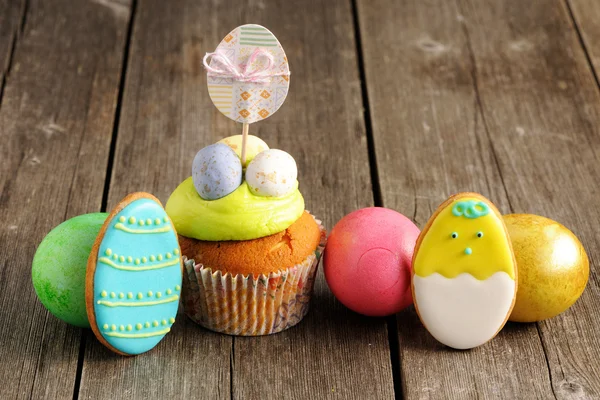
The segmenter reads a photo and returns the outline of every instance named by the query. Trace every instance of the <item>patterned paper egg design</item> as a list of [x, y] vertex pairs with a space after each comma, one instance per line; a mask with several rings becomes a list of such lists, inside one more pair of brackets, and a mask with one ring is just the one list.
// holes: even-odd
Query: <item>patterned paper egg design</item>
[[[246, 168], [256, 155], [265, 150], [269, 150], [269, 146], [261, 139], [256, 136], [252, 135], [248, 135], [246, 145], [246, 161], [243, 167]], [[226, 144], [234, 150], [241, 160], [242, 140], [242, 135], [235, 135], [223, 139], [218, 142]]]
[[192, 177], [195, 189], [202, 198], [206, 200], [215, 200], [226, 196], [236, 190], [240, 185], [242, 181], [242, 167], [240, 159], [234, 150], [226, 144], [222, 143], [216, 143], [200, 150], [196, 155], [193, 161], [192, 170]]
[[[290, 72], [287, 58], [281, 45], [275, 36], [267, 29], [262, 26], [254, 24], [248, 24], [236, 28], [227, 35], [218, 46], [215, 51], [225, 57], [239, 70], [244, 70], [248, 61], [257, 50], [268, 53], [272, 58], [272, 63], [264, 56], [255, 57], [255, 61], [249, 67], [249, 71], [265, 73], [269, 75], [265, 82], [242, 81], [209, 73], [207, 77], [208, 91], [211, 99], [218, 110], [229, 118], [238, 122], [251, 123], [266, 119], [278, 110], [284, 102], [288, 93], [290, 78]], [[214, 56], [210, 62], [209, 66], [223, 70], [223, 65]]]
[[492, 339], [504, 325], [512, 309], [517, 288], [516, 266], [508, 233], [499, 213], [491, 202], [482, 196], [470, 192], [452, 197], [440, 206], [419, 237], [415, 251], [412, 283], [415, 306], [424, 326], [439, 342], [457, 349], [467, 349], [479, 346]]
[[175, 320], [178, 308], [182, 281], [181, 256], [175, 229], [163, 208], [154, 198], [149, 196], [148, 198], [135, 198], [105, 224], [106, 229], [99, 245], [93, 278], [92, 288], [85, 288], [93, 291], [94, 329], [112, 349], [122, 353], [131, 355], [143, 353], [153, 348], [170, 330]]
[[246, 180], [252, 192], [257, 195], [268, 197], [282, 197], [289, 193], [295, 188], [297, 176], [297, 168], [296, 163], [292, 156], [283, 150], [271, 149], [262, 152], [257, 155], [249, 165], [246, 171]]

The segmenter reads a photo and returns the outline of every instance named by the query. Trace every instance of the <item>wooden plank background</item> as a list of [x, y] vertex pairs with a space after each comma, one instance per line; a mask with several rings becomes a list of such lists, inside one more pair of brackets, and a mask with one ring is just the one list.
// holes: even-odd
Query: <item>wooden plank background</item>
[[[411, 217], [422, 228], [440, 203], [452, 194], [462, 191], [477, 191], [492, 199], [502, 212], [509, 212], [510, 208], [481, 105], [478, 77], [470, 40], [482, 33], [466, 30], [477, 28], [457, 3], [449, 2], [437, 5], [435, 19], [431, 20], [431, 10], [434, 4], [419, 1], [397, 2], [385, 0], [361, 4], [361, 32], [368, 32], [363, 41], [366, 76], [376, 153], [384, 205]], [[453, 392], [459, 398], [476, 398], [479, 393], [495, 393], [501, 388], [503, 398], [552, 398], [544, 353], [535, 325], [524, 325], [521, 330], [510, 326], [488, 345], [466, 352], [456, 352], [445, 347], [428, 334], [412, 308], [398, 315], [402, 387], [407, 398], [423, 397], [434, 399]], [[383, 41], [388, 44], [388, 55], [381, 60], [377, 55]], [[388, 18], [381, 19], [380, 9], [389, 9]], [[402, 35], [396, 35], [397, 25], [402, 26]], [[426, 357], [433, 351], [437, 352], [435, 357]], [[396, 171], [411, 171], [410, 175]]]
[[36, 247], [49, 230], [66, 219], [82, 213], [98, 211], [101, 205], [123, 56], [128, 12], [117, 14], [113, 10], [97, 4], [85, 2], [73, 8], [70, 1], [28, 1], [26, 16], [20, 17], [18, 13], [8, 14], [16, 31], [6, 31], [16, 38], [6, 71], [6, 81], [0, 102], [0, 134], [2, 138], [0, 185], [2, 189], [0, 215], [3, 222], [0, 229], [1, 291], [0, 300], [2, 357], [0, 398], [71, 398], [76, 384], [81, 330], [67, 325], [49, 315], [36, 298], [31, 282], [30, 266]]
[[[207, 2], [188, 0], [96, 0], [75, 3], [64, 0], [0, 0], [0, 219], [0, 356], [1, 398], [217, 398], [488, 399], [527, 398], [600, 399], [600, 287], [598, 279], [600, 204], [600, 99], [597, 75], [600, 64], [600, 6], [595, 0], [486, 1], [346, 0]], [[300, 184], [308, 208], [330, 228], [346, 213], [372, 204], [400, 210], [422, 228], [436, 206], [451, 194], [471, 189], [490, 197], [503, 212], [531, 212], [554, 218], [573, 230], [586, 246], [591, 264], [590, 282], [581, 300], [561, 316], [536, 324], [509, 324], [492, 343], [470, 351], [452, 351], [438, 344], [422, 327], [412, 307], [389, 319], [365, 318], [352, 313], [333, 298], [320, 271], [311, 312], [299, 326], [279, 334], [260, 338], [229, 337], [201, 329], [181, 314], [171, 334], [151, 353], [131, 358], [115, 356], [101, 346], [90, 331], [70, 327], [48, 314], [34, 296], [29, 269], [36, 247], [47, 232], [63, 220], [84, 213], [109, 209], [130, 191], [150, 191], [164, 202], [179, 182], [189, 175], [190, 161], [198, 149], [241, 129], [216, 111], [206, 93], [202, 58], [231, 28], [249, 22], [264, 24], [276, 34], [288, 54], [292, 75], [289, 97], [279, 113], [250, 129], [273, 147], [289, 151], [298, 162]]]

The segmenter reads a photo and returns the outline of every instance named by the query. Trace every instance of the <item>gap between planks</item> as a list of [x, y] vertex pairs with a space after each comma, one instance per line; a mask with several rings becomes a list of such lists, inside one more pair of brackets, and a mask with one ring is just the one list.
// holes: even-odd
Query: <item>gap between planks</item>
[[6, 62], [3, 71], [1, 71], [0, 88], [0, 109], [2, 108], [2, 104], [4, 89], [12, 68], [12, 64], [18, 40], [21, 36], [23, 34], [26, 22], [26, 17], [28, 9], [28, 0], [23, 0], [20, 13], [19, 23], [15, 25], [12, 39]]
[[[363, 116], [367, 141], [368, 156], [374, 206], [379, 207], [383, 207], [383, 200], [379, 176], [372, 123], [364, 62], [363, 48], [361, 34], [360, 22], [358, 13], [357, 0], [350, 0], [357, 58], [357, 64], [359, 75], [361, 90], [361, 94], [363, 105]], [[395, 399], [399, 400], [403, 398], [401, 379], [401, 370], [399, 344], [399, 334], [397, 324], [397, 315], [396, 314], [386, 317], [386, 325], [388, 336], [388, 342], [392, 372], [392, 376]]]
[[[136, 13], [137, 0], [132, 0], [129, 20], [127, 26], [126, 38], [123, 50], [124, 56], [122, 62], [115, 112], [113, 120], [113, 126], [105, 177], [105, 182], [102, 196], [100, 212], [107, 212], [107, 204], [112, 172], [120, 118], [121, 114], [122, 102], [130, 54], [130, 47], [133, 29]], [[87, 330], [82, 329], [81, 333], [73, 395], [73, 400], [78, 400], [80, 388], [84, 362], [86, 344]]]
[[[471, 73], [473, 81], [473, 88], [475, 96], [475, 107], [481, 115], [483, 120], [483, 127], [488, 140], [490, 140], [490, 148], [492, 152], [495, 168], [500, 178], [508, 205], [511, 212], [514, 212], [506, 185], [504, 176], [499, 164], [498, 159], [494, 145], [490, 137], [490, 132], [488, 128], [478, 86], [477, 66], [475, 60], [467, 26], [463, 24], [463, 28], [468, 52], [471, 62]], [[373, 168], [373, 162], [376, 162], [375, 153], [375, 144], [373, 138], [373, 130], [371, 118], [369, 111], [369, 102], [366, 91], [367, 84], [365, 78], [360, 32], [358, 27], [359, 23], [358, 14], [356, 10], [356, 1], [353, 1], [353, 6], [354, 20], [357, 37], [357, 51], [359, 56], [361, 79], [361, 85], [363, 92], [363, 100], [365, 104], [365, 119], [367, 126], [367, 132], [369, 140], [369, 158], [371, 166], [371, 175], [374, 183], [379, 181], [376, 164]], [[549, 375], [552, 373], [548, 361], [548, 355], [543, 342], [538, 323], [536, 331], [545, 357]], [[580, 37], [580, 43], [584, 49], [589, 64], [591, 64], [590, 58], [582, 40], [578, 29], [574, 28]], [[550, 389], [555, 396], [551, 376], [549, 376]], [[396, 383], [396, 376], [394, 376], [394, 384], [397, 398], [398, 394]], [[392, 362], [394, 360], [391, 339], [390, 341], [390, 349], [392, 353]], [[592, 66], [592, 69], [597, 85], [598, 79]], [[377, 205], [384, 205], [381, 200]], [[399, 368], [397, 372], [401, 372]]]
[[581, 31], [581, 29], [574, 14], [569, 0], [564, 0], [564, 4], [568, 13], [573, 28], [577, 36], [580, 45], [583, 51], [586, 58], [587, 63], [593, 76], [597, 86], [600, 91], [600, 81], [596, 70], [593, 63], [588, 47], [587, 47]]
[[[359, 73], [361, 81], [361, 89], [363, 104], [363, 116], [366, 128], [369, 163], [374, 202], [375, 207], [383, 205], [376, 159], [369, 104], [366, 86], [360, 31], [355, 0], [351, 0], [357, 57]], [[118, 139], [118, 133], [124, 89], [127, 72], [127, 67], [130, 56], [130, 46], [136, 14], [136, 1], [133, 0], [130, 18], [128, 25], [124, 51], [125, 55], [121, 72], [118, 95], [109, 154], [106, 171], [106, 176], [101, 205], [101, 211], [106, 212], [114, 161], [116, 144]], [[397, 400], [403, 396], [400, 384], [400, 372], [398, 335], [396, 315], [386, 318], [390, 351], [390, 359], [392, 367], [394, 389]], [[85, 333], [82, 333], [82, 341], [80, 346], [75, 387], [73, 398], [78, 399], [85, 349]], [[232, 341], [232, 353], [230, 357], [230, 397], [234, 397], [233, 384], [233, 356], [235, 349], [235, 336]]]

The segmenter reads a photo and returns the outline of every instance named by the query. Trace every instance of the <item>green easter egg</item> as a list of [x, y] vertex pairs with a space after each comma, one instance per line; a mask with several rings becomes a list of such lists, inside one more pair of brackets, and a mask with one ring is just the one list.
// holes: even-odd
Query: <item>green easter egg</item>
[[46, 308], [56, 317], [70, 324], [80, 327], [90, 328], [86, 310], [85, 290], [86, 264], [95, 240], [104, 222], [109, 214], [105, 213], [92, 213], [75, 217], [62, 223], [51, 231], [42, 241], [35, 254], [32, 265], [32, 279], [34, 288], [39, 299]]

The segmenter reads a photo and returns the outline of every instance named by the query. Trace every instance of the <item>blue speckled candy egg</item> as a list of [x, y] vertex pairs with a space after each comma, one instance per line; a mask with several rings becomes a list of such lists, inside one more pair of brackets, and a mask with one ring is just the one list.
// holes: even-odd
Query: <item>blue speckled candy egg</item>
[[285, 151], [274, 149], [270, 149], [262, 152], [257, 155], [248, 166], [246, 173], [246, 180], [253, 193], [260, 196], [271, 197], [280, 197], [284, 196], [292, 191], [296, 185], [297, 173], [297, 168], [296, 163], [292, 156]]
[[110, 349], [121, 354], [133, 355], [142, 353], [154, 348], [170, 330], [175, 320], [178, 308], [182, 281], [182, 261], [176, 232], [171, 221], [157, 199], [146, 193], [136, 193], [127, 197], [118, 205], [104, 225], [89, 258], [87, 268], [86, 302], [90, 324], [99, 340]]
[[201, 197], [206, 200], [215, 200], [226, 196], [236, 190], [242, 182], [242, 168], [241, 161], [234, 150], [226, 144], [219, 143], [208, 146], [200, 150], [195, 156], [192, 167], [192, 179], [196, 190]]

